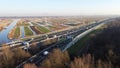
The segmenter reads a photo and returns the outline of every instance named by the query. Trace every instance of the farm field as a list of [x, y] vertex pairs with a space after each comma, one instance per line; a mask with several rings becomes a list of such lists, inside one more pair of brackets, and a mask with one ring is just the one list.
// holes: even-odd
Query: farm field
[[32, 36], [33, 34], [31, 30], [27, 27], [24, 27], [25, 31], [25, 36]]
[[[46, 17], [36, 18], [38, 17], [34, 18], [23, 18], [19, 19], [19, 20], [12, 30], [9, 32], [8, 37], [11, 39], [18, 38], [22, 38], [31, 36], [36, 35], [43, 34], [51, 32], [56, 31], [67, 29], [78, 26], [82, 26], [87, 25], [93, 22], [95, 22], [102, 19], [104, 19], [107, 17], [97, 17], [91, 16], [93, 17]], [[9, 22], [12, 20], [8, 20], [8, 23], [4, 24], [4, 26], [7, 25], [9, 25]], [[1, 29], [4, 27], [0, 27]], [[20, 28], [21, 27], [23, 28]]]
[[0, 31], [1, 31], [9, 25], [10, 25], [13, 20], [11, 19], [0, 19]]

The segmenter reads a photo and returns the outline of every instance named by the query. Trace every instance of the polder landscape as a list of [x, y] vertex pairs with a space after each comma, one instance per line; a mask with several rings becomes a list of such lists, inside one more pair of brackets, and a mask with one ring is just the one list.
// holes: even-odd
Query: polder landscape
[[[49, 18], [45, 17], [41, 18], [37, 17], [39, 18], [35, 17], [37, 18], [28, 18], [14, 19], [15, 18], [11, 19], [1, 18], [1, 23], [0, 28], [1, 32], [0, 30], [1, 36], [0, 34], [1, 40], [0, 38], [1, 42], [1, 43], [5, 43], [9, 42], [13, 40], [17, 40], [23, 38], [29, 37], [32, 36], [45, 34], [51, 32], [62, 30], [70, 28], [70, 27], [79, 26], [85, 25], [89, 23], [89, 22], [91, 23], [97, 21], [95, 20], [99, 20], [99, 18], [95, 18], [95, 17], [89, 19], [91, 20], [86, 20], [90, 18], [88, 17], [83, 17], [83, 21], [82, 18], [78, 17], [70, 17], [72, 18], [66, 17], [62, 17], [64, 18], [60, 17], [56, 18], [57, 17], [47, 17]], [[3, 34], [6, 34], [6, 38], [5, 39], [5, 35]], [[102, 19], [101, 17], [100, 19]], [[7, 32], [5, 33], [3, 32]], [[4, 39], [3, 37], [4, 35]], [[73, 23], [74, 22], [76, 23]], [[8, 29], [10, 30], [7, 30]]]
[[120, 68], [120, 0], [0, 0], [0, 68]]
[[[118, 44], [115, 43], [119, 41], [114, 41], [119, 38], [117, 38], [115, 33], [117, 32], [119, 33], [118, 29], [119, 27], [119, 18], [117, 17], [111, 18], [111, 16], [63, 16], [65, 17], [57, 16], [58, 17], [54, 16], [51, 17], [47, 16], [45, 17], [13, 17], [1, 18], [0, 20], [0, 24], [2, 24], [0, 34], [0, 44], [1, 42], [0, 51], [1, 59], [0, 66], [6, 68], [10, 68], [8, 67], [15, 68], [26, 68], [30, 66], [30, 68], [38, 68], [36, 67], [50, 68], [54, 67], [56, 68], [60, 67], [65, 68], [70, 68], [68, 67], [74, 68], [79, 67], [78, 63], [84, 68], [87, 64], [89, 68], [96, 67], [101, 67], [98, 65], [104, 65], [102, 66], [108, 68], [111, 67], [119, 67], [119, 57], [118, 52], [119, 50], [113, 53], [112, 48], [113, 50], [115, 46], [115, 51], [117, 46], [117, 48], [119, 48]], [[59, 63], [54, 65], [61, 65], [59, 66], [54, 66], [53, 62], [55, 62]], [[114, 63], [118, 63], [115, 66]], [[114, 47], [112, 44], [116, 44], [115, 45]], [[114, 39], [110, 41], [109, 39]], [[97, 47], [93, 45], [98, 45]], [[79, 56], [79, 58], [75, 57]], [[110, 49], [109, 47], [110, 44]], [[103, 48], [100, 47], [102, 46]], [[55, 58], [52, 57], [57, 57]], [[68, 64], [66, 65], [63, 64]], [[50, 66], [47, 65], [52, 65]]]

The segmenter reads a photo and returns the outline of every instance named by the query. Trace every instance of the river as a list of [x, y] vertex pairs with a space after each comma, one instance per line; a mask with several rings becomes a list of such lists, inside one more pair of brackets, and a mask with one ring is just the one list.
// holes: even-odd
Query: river
[[19, 19], [14, 19], [14, 21], [7, 27], [5, 28], [7, 29], [2, 30], [0, 33], [0, 44], [7, 43], [11, 41], [8, 37], [9, 32], [14, 28], [17, 23]]

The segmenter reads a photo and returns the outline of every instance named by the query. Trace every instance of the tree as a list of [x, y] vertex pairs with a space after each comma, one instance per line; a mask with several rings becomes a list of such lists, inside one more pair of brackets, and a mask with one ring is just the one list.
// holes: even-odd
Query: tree
[[3, 47], [2, 53], [1, 56], [1, 60], [0, 58], [2, 65], [2, 67], [6, 68], [13, 67], [14, 63], [14, 54], [10, 49], [9, 47], [5, 48]]
[[34, 64], [28, 63], [24, 65], [23, 68], [36, 68], [38, 67]]
[[67, 52], [62, 53], [59, 49], [54, 49], [52, 53], [50, 53], [46, 60], [42, 62], [42, 63], [40, 67], [41, 68], [66, 68], [67, 65], [70, 61], [69, 56]]
[[19, 63], [26, 59], [27, 57], [28, 59], [31, 55], [27, 52], [19, 48], [17, 48], [14, 52], [15, 56], [14, 54], [15, 60], [15, 62]]
[[15, 68], [15, 66], [27, 59], [29, 56], [30, 58], [30, 54], [19, 48], [15, 49], [10, 48], [8, 45], [1, 45], [3, 46], [2, 49], [0, 56], [0, 62], [1, 60], [0, 64], [0, 68]]
[[87, 56], [83, 56], [82, 58], [78, 57], [80, 58], [75, 58], [73, 62], [71, 62], [71, 64], [70, 68], [94, 68], [94, 60], [89, 53]]

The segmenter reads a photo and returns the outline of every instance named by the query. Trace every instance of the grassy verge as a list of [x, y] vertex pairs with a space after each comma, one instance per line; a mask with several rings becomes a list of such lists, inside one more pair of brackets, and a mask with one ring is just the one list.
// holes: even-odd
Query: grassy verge
[[93, 34], [94, 34], [100, 31], [102, 29], [98, 29], [96, 30], [95, 30], [89, 33], [81, 39], [76, 43], [74, 44], [76, 45], [74, 45], [69, 48], [68, 49], [69, 54], [73, 55], [77, 55], [81, 48], [83, 48], [87, 43], [87, 41], [89, 41], [92, 33]]
[[20, 35], [20, 28], [18, 26], [15, 30], [15, 35], [14, 35], [17, 39]]
[[42, 26], [39, 26], [38, 28], [40, 31], [46, 33], [51, 31], [46, 28]]
[[25, 31], [25, 36], [32, 36], [33, 34], [33, 33], [28, 27], [24, 27]]

